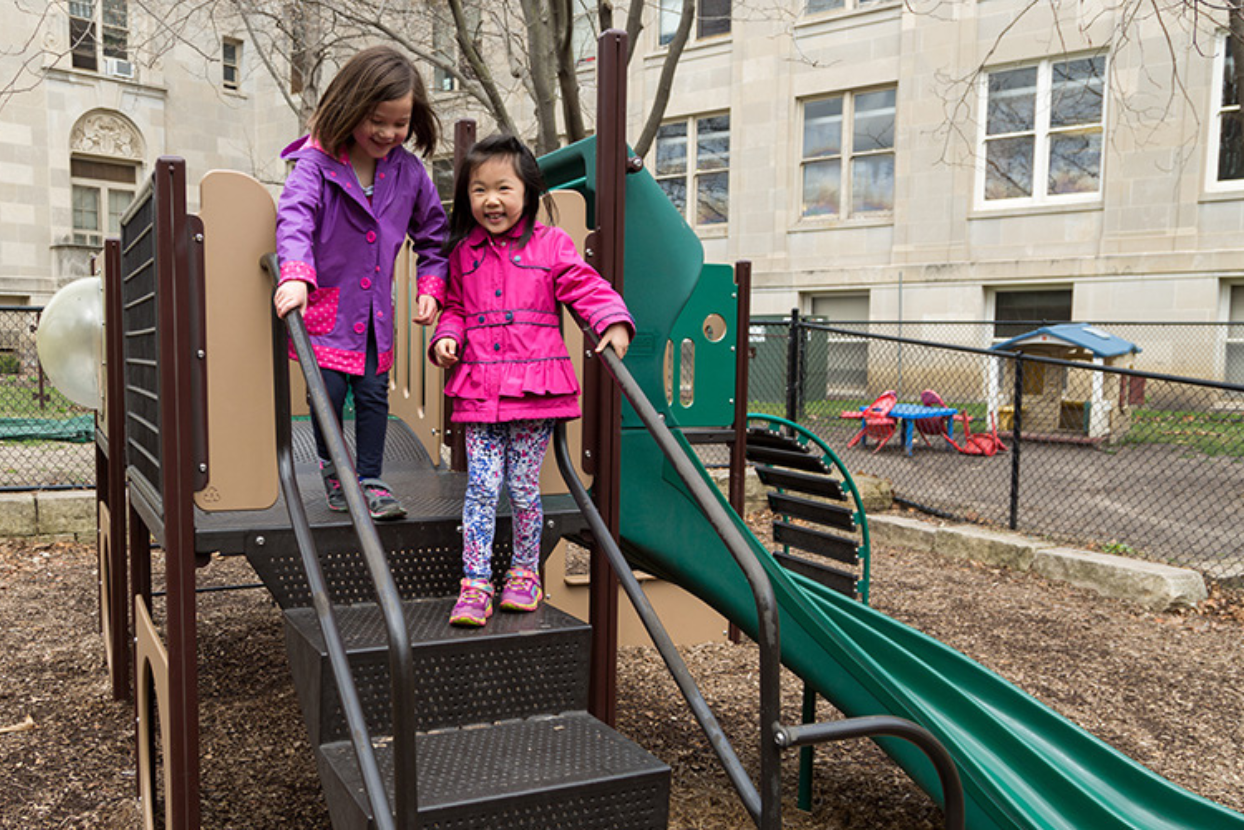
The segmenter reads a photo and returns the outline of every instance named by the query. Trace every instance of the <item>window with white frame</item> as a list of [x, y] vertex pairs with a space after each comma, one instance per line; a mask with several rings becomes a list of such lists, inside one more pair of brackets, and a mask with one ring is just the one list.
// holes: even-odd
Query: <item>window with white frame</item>
[[670, 200], [687, 218], [689, 223], [699, 227], [723, 225], [728, 221], [730, 141], [730, 115], [718, 114], [668, 123], [660, 127], [656, 136], [654, 176]]
[[[694, 39], [703, 39], [731, 33], [732, 0], [692, 0], [695, 4], [695, 22], [693, 32]], [[660, 0], [658, 35], [659, 44], [665, 46], [673, 40], [681, 16], [684, 0]]]
[[1227, 31], [1221, 35], [1216, 64], [1218, 80], [1215, 111], [1210, 146], [1216, 148], [1217, 155], [1216, 162], [1210, 165], [1210, 175], [1211, 185], [1222, 183], [1238, 187], [1244, 179], [1244, 114], [1241, 110], [1240, 101], [1241, 81], [1244, 81], [1244, 60], [1236, 61], [1237, 55], [1244, 55], [1244, 51]]
[[68, 6], [71, 61], [74, 68], [96, 71], [103, 69], [106, 73], [120, 77], [133, 77], [133, 66], [129, 59], [128, 9], [126, 0], [70, 0]]
[[574, 0], [573, 6], [574, 12], [572, 35], [572, 47], [576, 66], [580, 66], [594, 61], [597, 55], [597, 34], [596, 16], [597, 6], [595, 0]]
[[1234, 285], [1229, 287], [1229, 298], [1228, 321], [1225, 343], [1225, 351], [1224, 382], [1244, 385], [1244, 285]]
[[809, 14], [845, 9], [855, 9], [895, 2], [897, 0], [807, 0], [804, 11]]
[[224, 89], [235, 91], [239, 89], [240, 83], [240, 74], [243, 45], [241, 41], [233, 38], [225, 38], [222, 42], [222, 81]]
[[983, 202], [991, 204], [1042, 204], [1095, 199], [1101, 191], [1104, 106], [1107, 62], [1104, 54], [1059, 60], [1047, 60], [1035, 65], [989, 72], [982, 87], [981, 171], [978, 194]]
[[134, 196], [138, 179], [138, 168], [136, 164], [73, 156], [71, 162], [73, 244], [100, 247], [105, 236], [114, 237], [119, 235], [121, 218]]
[[892, 211], [894, 195], [895, 87], [878, 90], [848, 93], [804, 101], [803, 106], [803, 140], [801, 170], [802, 187], [801, 216], [809, 218], [826, 217], [843, 219], [885, 215]]

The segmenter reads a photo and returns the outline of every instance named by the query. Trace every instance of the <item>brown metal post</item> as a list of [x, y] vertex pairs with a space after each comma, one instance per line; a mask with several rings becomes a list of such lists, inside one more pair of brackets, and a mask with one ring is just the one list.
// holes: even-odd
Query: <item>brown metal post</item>
[[[624, 290], [625, 193], [627, 164], [626, 129], [626, 64], [627, 40], [625, 32], [613, 29], [603, 32], [598, 41], [598, 109], [596, 149], [596, 233], [591, 257], [596, 268], [620, 292]], [[591, 586], [589, 620], [592, 627], [591, 679], [589, 686], [589, 711], [598, 718], [611, 726], [616, 720], [618, 616], [618, 581], [598, 543], [593, 545], [590, 562]], [[618, 535], [620, 513], [619, 500], [621, 395], [614, 383], [597, 382], [596, 389], [597, 456], [593, 495], [602, 517], [615, 539]], [[595, 371], [601, 371], [598, 361], [593, 361]]]
[[160, 444], [166, 578], [166, 623], [169, 666], [168, 736], [171, 756], [166, 759], [171, 779], [167, 793], [173, 824], [179, 830], [197, 830], [200, 820], [199, 744], [193, 492], [196, 471], [191, 461], [194, 457], [193, 390], [189, 311], [201, 305], [192, 295], [189, 264], [190, 244], [186, 212], [186, 177], [183, 159], [162, 158], [156, 164], [157, 241], [161, 422]]
[[[109, 510], [109, 526], [105, 529], [109, 542], [108, 558], [109, 582], [101, 585], [101, 603], [107, 603], [107, 617], [111, 623], [108, 649], [112, 657], [109, 669], [114, 700], [127, 700], [130, 695], [130, 646], [132, 639], [132, 627], [129, 620], [130, 601], [127, 592], [128, 543], [126, 532], [124, 379], [122, 371], [121, 276], [120, 243], [114, 238], [105, 243], [103, 281], [103, 295], [106, 341], [104, 345], [107, 370], [104, 379], [108, 432], [103, 438], [107, 445], [106, 461], [102, 468], [103, 477], [97, 476], [97, 502], [101, 491]], [[101, 604], [101, 616], [106, 611]]]
[[[442, 441], [450, 450], [450, 468], [455, 471], [463, 471], [467, 469], [465, 445], [465, 431], [451, 422], [453, 407], [453, 399], [446, 396], [443, 404]], [[477, 140], [476, 123], [473, 119], [459, 119], [454, 126], [454, 171], [456, 177], [461, 167], [463, 159]]]
[[[737, 324], [735, 349], [736, 361], [734, 411], [734, 434], [731, 449], [729, 471], [729, 501], [737, 514], [744, 517], [746, 508], [746, 445], [747, 425], [746, 421], [749, 377], [751, 261], [742, 260], [736, 263], [735, 269], [736, 295], [736, 314]], [[728, 628], [728, 637], [731, 642], [741, 642], [741, 631], [732, 621]]]

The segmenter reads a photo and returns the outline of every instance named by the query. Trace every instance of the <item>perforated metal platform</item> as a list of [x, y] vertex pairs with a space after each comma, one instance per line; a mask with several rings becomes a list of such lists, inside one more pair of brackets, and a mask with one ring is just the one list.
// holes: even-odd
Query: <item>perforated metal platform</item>
[[[419, 813], [423, 827], [450, 830], [502, 828], [509, 830], [539, 830], [581, 828], [588, 830], [663, 830], [668, 820], [669, 768], [647, 752], [581, 711], [556, 716], [501, 723], [485, 728], [459, 729], [418, 736]], [[352, 747], [346, 742], [322, 746], [319, 767], [335, 830], [362, 830], [373, 826], [365, 802]], [[384, 743], [376, 749], [389, 794], [392, 799], [391, 747]]]
[[[447, 622], [453, 599], [440, 599], [404, 603], [403, 608], [414, 652], [417, 694], [416, 728], [421, 731], [576, 710], [586, 708], [590, 627], [546, 603], [533, 613], [495, 613], [484, 631], [451, 627]], [[323, 640], [313, 609], [301, 608], [286, 613], [286, 638], [291, 668], [313, 746], [349, 737]], [[391, 733], [390, 689], [386, 631], [379, 610], [373, 603], [334, 609], [372, 735]]]

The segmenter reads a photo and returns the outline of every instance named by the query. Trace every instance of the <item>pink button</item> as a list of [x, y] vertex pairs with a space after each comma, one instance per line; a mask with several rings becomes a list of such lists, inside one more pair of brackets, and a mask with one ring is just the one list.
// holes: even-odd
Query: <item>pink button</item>
[[330, 171], [330, 175], [331, 177], [335, 177], [337, 176], [337, 172], [335, 171]]
[[360, 281], [360, 285], [362, 289], [369, 289], [372, 285], [372, 281], [368, 278], [364, 278]]
[[366, 240], [370, 243], [374, 243], [377, 234], [373, 231], [368, 231], [366, 235]]
[[377, 265], [374, 270], [377, 273], [381, 272], [381, 267]]
[[379, 319], [383, 319], [384, 317], [384, 312], [382, 311], [377, 311], [377, 318]]
[[352, 188], [352, 184], [348, 182], [345, 185], [346, 189], [350, 189]]
[[362, 322], [357, 322], [353, 327], [355, 332], [361, 334], [365, 332], [366, 328], [366, 324]]
[[385, 173], [382, 172], [378, 174], [378, 176], [380, 179], [384, 179], [385, 177]]

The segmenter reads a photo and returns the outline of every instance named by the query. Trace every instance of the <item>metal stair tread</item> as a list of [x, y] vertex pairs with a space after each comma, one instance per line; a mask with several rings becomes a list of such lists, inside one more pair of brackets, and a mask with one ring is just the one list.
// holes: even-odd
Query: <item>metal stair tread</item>
[[[464, 640], [497, 639], [579, 631], [587, 628], [587, 624], [544, 602], [536, 611], [525, 613], [495, 612], [484, 629], [449, 626], [448, 619], [455, 597], [429, 599], [403, 601], [402, 606], [413, 647], [446, 644]], [[338, 627], [348, 651], [353, 654], [387, 648], [387, 632], [378, 606], [374, 602], [333, 607]], [[314, 609], [305, 607], [285, 611], [288, 624], [305, 638], [309, 645], [322, 653], [326, 651]]]
[[[517, 797], [528, 796], [557, 801], [557, 792], [647, 778], [662, 792], [668, 788], [669, 767], [650, 753], [585, 712], [571, 712], [475, 727], [422, 733], [417, 736], [419, 813], [433, 810], [494, 804], [502, 807]], [[365, 800], [353, 747], [347, 740], [320, 746], [322, 765], [338, 779], [336, 783], [352, 794], [357, 809], [364, 809]], [[392, 743], [385, 741], [375, 748], [388, 796], [393, 799]]]

